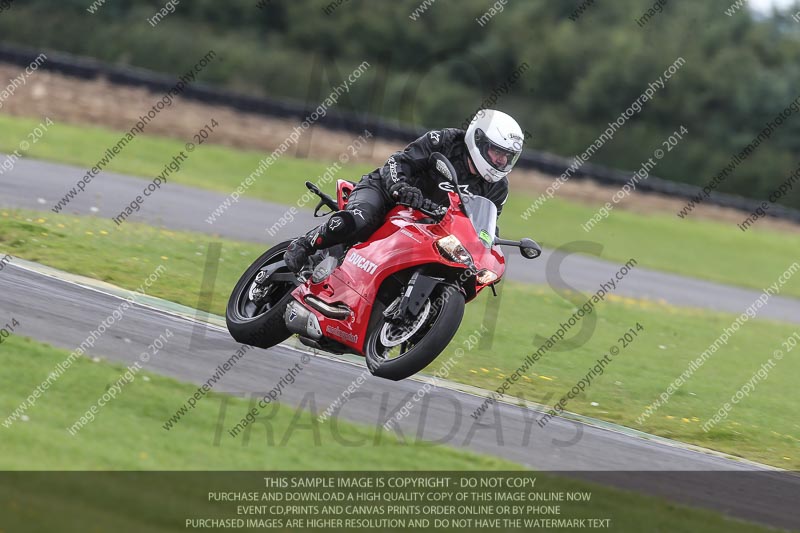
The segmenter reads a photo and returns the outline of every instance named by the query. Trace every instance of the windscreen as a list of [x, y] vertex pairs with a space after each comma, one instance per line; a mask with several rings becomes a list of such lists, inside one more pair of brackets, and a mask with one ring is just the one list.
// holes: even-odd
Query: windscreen
[[469, 197], [465, 196], [463, 199], [466, 206], [468, 215], [477, 234], [480, 239], [487, 248], [491, 248], [494, 242], [496, 231], [497, 209], [494, 203], [484, 197], [476, 196]]

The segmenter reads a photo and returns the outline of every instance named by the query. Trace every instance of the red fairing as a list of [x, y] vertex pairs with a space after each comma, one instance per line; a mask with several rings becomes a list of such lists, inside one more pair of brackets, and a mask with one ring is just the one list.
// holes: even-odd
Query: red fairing
[[[390, 211], [383, 226], [376, 231], [367, 242], [356, 245], [349, 250], [342, 265], [325, 280], [316, 284], [309, 282], [295, 289], [293, 296], [303, 304], [307, 295], [313, 295], [330, 304], [345, 303], [353, 312], [344, 320], [330, 318], [312, 309], [318, 320], [324, 336], [353, 349], [362, 355], [373, 304], [383, 281], [393, 274], [419, 265], [435, 263], [463, 271], [467, 269], [466, 265], [452, 262], [441, 255], [435, 245], [436, 241], [449, 235], [455, 235], [472, 256], [478, 272], [484, 269], [492, 270], [499, 279], [503, 276], [505, 268], [505, 258], [497, 245], [488, 250], [476, 237], [471, 221], [459, 208], [460, 202], [456, 194], [450, 193], [451, 208], [439, 224], [419, 223], [425, 216], [410, 208], [398, 206]], [[343, 192], [353, 185], [340, 179], [337, 185], [339, 205], [343, 205]], [[486, 286], [476, 282], [476, 294]]]

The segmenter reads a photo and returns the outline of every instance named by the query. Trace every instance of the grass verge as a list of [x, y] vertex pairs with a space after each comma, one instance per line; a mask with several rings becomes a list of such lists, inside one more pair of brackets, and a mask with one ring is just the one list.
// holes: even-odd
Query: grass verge
[[[309, 432], [313, 418], [310, 413], [279, 406], [271, 420], [276, 438], [273, 444], [260, 440], [256, 431], [249, 440], [222, 438], [215, 442], [223, 395], [213, 392], [168, 433], [161, 427], [176, 405], [180, 405], [196, 391], [196, 386], [142, 371], [110, 402], [98, 411], [96, 418], [73, 436], [67, 431], [126, 370], [123, 366], [79, 358], [28, 412], [29, 421], [16, 421], [10, 428], [2, 427], [4, 452], [0, 458], [0, 470], [317, 470], [332, 469], [351, 470], [418, 469], [420, 464], [435, 465], [443, 470], [520, 469], [514, 463], [445, 448], [402, 443], [387, 432], [377, 436], [374, 429], [339, 421], [340, 438], [327, 431], [319, 431], [321, 445], [315, 446]], [[7, 365], [1, 381], [4, 393], [0, 403], [0, 413], [11, 413], [68, 353], [28, 339], [15, 337], [2, 345], [3, 355]], [[229, 423], [250, 409], [250, 399], [230, 397], [225, 418]], [[343, 441], [364, 443], [365, 439], [374, 445], [360, 447], [355, 454]]]
[[[254, 439], [247, 447], [221, 439], [219, 446], [213, 445], [220, 395], [212, 392], [176, 430], [167, 434], [160, 428], [170, 406], [180, 404], [196, 387], [157, 375], [142, 373], [97, 414], [97, 419], [73, 437], [65, 429], [125, 371], [123, 366], [80, 359], [37, 401], [28, 420], [3, 429], [0, 470], [380, 470], [388, 469], [425, 470], [517, 470], [513, 463], [438, 446], [401, 444], [388, 434], [378, 443], [352, 450], [337, 440], [323, 437], [320, 445], [311, 445], [302, 431], [292, 433], [286, 445], [265, 446]], [[124, 476], [52, 473], [46, 477], [30, 473], [15, 475], [7, 472], [0, 476], [0, 527], [7, 531], [86, 531], [86, 524], [99, 531], [183, 531], [186, 517], [230, 517], [232, 505], [208, 503], [208, 491], [242, 491], [261, 478], [233, 473], [222, 480], [163, 475], [157, 479], [136, 473]], [[576, 517], [612, 517], [615, 532], [639, 531], [642, 522], [674, 531], [736, 532], [769, 530], [725, 518], [710, 512], [677, 506], [658, 499], [543, 474], [537, 485], [551, 491], [589, 491], [593, 502], [573, 510]], [[2, 346], [5, 370], [0, 377], [0, 412], [10, 412], [53, 367], [66, 358], [67, 352], [25, 338], [11, 337]], [[272, 420], [275, 431], [291, 432], [292, 426], [307, 428], [313, 424], [311, 415], [280, 406]], [[342, 440], [362, 439], [368, 430], [342, 421], [338, 425]], [[227, 409], [244, 413], [249, 407], [249, 401], [233, 397]]]

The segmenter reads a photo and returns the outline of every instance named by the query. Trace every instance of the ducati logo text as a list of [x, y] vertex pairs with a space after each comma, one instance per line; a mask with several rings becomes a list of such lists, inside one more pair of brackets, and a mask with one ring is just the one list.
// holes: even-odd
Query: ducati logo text
[[353, 264], [359, 268], [370, 274], [374, 274], [376, 270], [378, 265], [372, 262], [361, 256], [354, 251], [348, 256], [347, 261]]

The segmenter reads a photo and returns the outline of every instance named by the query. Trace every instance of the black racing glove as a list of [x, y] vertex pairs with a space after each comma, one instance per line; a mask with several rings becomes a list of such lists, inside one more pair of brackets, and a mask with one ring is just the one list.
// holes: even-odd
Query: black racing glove
[[391, 187], [389, 191], [391, 197], [395, 199], [399, 204], [406, 205], [415, 209], [418, 209], [424, 205], [425, 199], [421, 191], [417, 188], [409, 185], [405, 182], [401, 181]]
[[404, 179], [400, 179], [391, 185], [388, 190], [389, 196], [394, 199], [397, 200], [400, 191], [405, 188], [409, 186], [407, 181]]
[[421, 207], [425, 211], [432, 213], [436, 213], [443, 214], [445, 208], [437, 203], [427, 199], [425, 199]]

